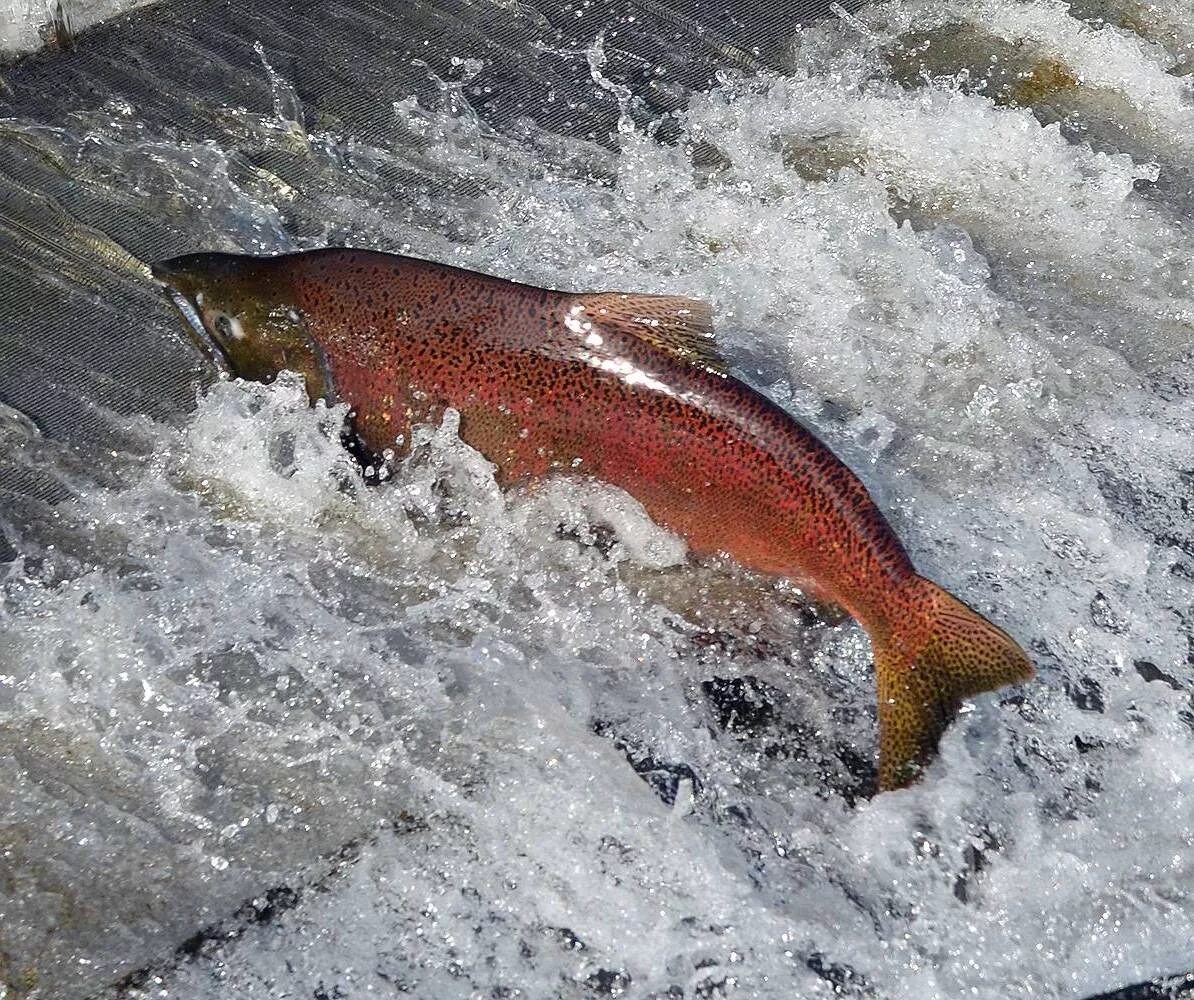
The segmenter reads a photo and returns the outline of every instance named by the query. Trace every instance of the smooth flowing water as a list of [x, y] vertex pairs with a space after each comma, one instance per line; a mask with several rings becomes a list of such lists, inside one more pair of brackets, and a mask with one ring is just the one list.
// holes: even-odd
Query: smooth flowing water
[[[286, 80], [274, 72], [275, 117], [242, 122], [280, 148], [302, 148], [325, 176], [324, 230], [296, 241], [284, 226], [285, 184], [233, 182], [223, 149], [144, 135], [131, 108], [75, 133], [9, 125], [152, 204], [187, 204], [197, 242], [264, 253], [335, 242], [386, 246], [538, 284], [683, 293], [709, 300], [733, 371], [813, 426], [866, 481], [921, 568], [1016, 635], [1038, 663], [1038, 682], [970, 705], [919, 786], [873, 798], [874, 693], [868, 641], [858, 627], [726, 562], [697, 565], [624, 494], [584, 481], [504, 494], [447, 418], [380, 486], [366, 486], [339, 443], [345, 412], [307, 405], [301, 385], [216, 384], [185, 428], [133, 422], [138, 447], [96, 477], [11, 414], [0, 418], [6, 446], [58, 466], [82, 493], [44, 523], [15, 525], [17, 558], [0, 566], [0, 912], [0, 996], [71, 995], [126, 977], [106, 994], [134, 997], [758, 997], [1075, 998], [1194, 966], [1194, 412], [1193, 11], [1188, 2], [925, 2], [879, 4], [794, 38], [787, 76], [725, 80], [687, 108], [679, 142], [662, 143], [623, 120], [620, 156], [575, 143], [555, 160], [487, 132], [469, 111], [466, 66], [435, 109], [395, 94], [393, 145], [363, 145], [297, 120]], [[361, 179], [413, 158], [426, 175], [468, 177], [470, 193], [391, 205], [360, 196]], [[595, 43], [587, 53], [598, 98], [626, 101]]]

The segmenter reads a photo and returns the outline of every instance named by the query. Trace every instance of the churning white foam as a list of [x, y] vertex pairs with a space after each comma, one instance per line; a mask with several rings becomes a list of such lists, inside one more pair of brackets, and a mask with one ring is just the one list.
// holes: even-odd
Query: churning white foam
[[[142, 428], [157, 457], [63, 509], [53, 527], [29, 532], [3, 581], [0, 763], [12, 792], [3, 842], [26, 887], [5, 899], [8, 950], [42, 957], [46, 976], [78, 956], [115, 970], [134, 953], [145, 967], [208, 924], [208, 939], [127, 988], [147, 996], [312, 995], [743, 997], [1075, 997], [1188, 966], [1194, 930], [1190, 615], [1192, 592], [1191, 242], [1166, 176], [1189, 143], [1187, 77], [1168, 72], [1166, 30], [1141, 43], [1122, 27], [1090, 25], [1050, 2], [999, 10], [976, 0], [934, 15], [899, 5], [802, 37], [788, 79], [731, 80], [691, 105], [679, 144], [625, 135], [620, 158], [575, 150], [596, 172], [546, 170], [538, 156], [479, 131], [474, 118], [396, 105], [396, 138], [415, 130], [436, 142], [351, 149], [358, 172], [389, 162], [477, 177], [485, 198], [388, 212], [348, 185], [326, 195], [328, 229], [541, 284], [680, 292], [710, 300], [734, 370], [819, 429], [870, 485], [922, 569], [1007, 627], [1033, 652], [1041, 678], [1015, 695], [982, 697], [945, 738], [941, 759], [915, 789], [865, 800], [874, 724], [868, 646], [860, 631], [726, 565], [698, 567], [622, 493], [580, 482], [503, 495], [484, 461], [446, 426], [426, 429], [413, 457], [378, 487], [364, 487], [338, 444], [343, 411], [307, 408], [297, 383], [216, 385], [184, 431]], [[909, 87], [894, 80], [897, 39], [944, 23], [1019, 40], [1131, 108], [1121, 149], [1087, 143], [952, 76]], [[220, 149], [172, 149], [158, 140], [143, 196], [164, 201], [204, 179], [208, 208], [194, 226], [252, 249], [287, 249], [272, 187], [246, 191], [219, 174]], [[145, 156], [145, 140], [97, 127], [79, 154], [100, 174]], [[329, 165], [344, 151], [337, 137], [310, 133], [310, 156]]]

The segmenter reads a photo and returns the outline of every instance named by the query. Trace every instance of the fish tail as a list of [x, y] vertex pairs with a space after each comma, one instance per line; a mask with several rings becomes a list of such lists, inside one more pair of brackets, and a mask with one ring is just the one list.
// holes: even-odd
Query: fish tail
[[932, 582], [918, 576], [909, 583], [909, 599], [899, 624], [890, 625], [884, 640], [875, 643], [879, 733], [879, 790], [902, 788], [915, 779], [924, 765], [934, 756], [940, 737], [956, 715], [962, 699], [1032, 678], [1035, 669], [1020, 646], [1000, 629]]

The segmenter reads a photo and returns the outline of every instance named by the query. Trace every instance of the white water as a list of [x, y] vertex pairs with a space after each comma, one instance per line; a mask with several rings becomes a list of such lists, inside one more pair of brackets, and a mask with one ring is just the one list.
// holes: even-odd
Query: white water
[[154, 0], [52, 0], [0, 0], [0, 58], [16, 56], [36, 50], [55, 36], [57, 23], [71, 33], [76, 33], [127, 10], [146, 5]]
[[[564, 482], [528, 496], [498, 492], [483, 461], [443, 427], [380, 489], [360, 486], [337, 441], [342, 413], [307, 409], [298, 386], [217, 385], [183, 432], [141, 427], [152, 461], [118, 463], [118, 485], [89, 490], [7, 570], [0, 607], [0, 766], [13, 790], [0, 839], [16, 881], [2, 890], [5, 951], [40, 961], [1, 969], [11, 986], [63, 979], [63, 964], [164, 960], [133, 994], [185, 998], [239, 996], [815, 997], [835, 994], [930, 998], [1077, 997], [1194, 965], [1194, 746], [1191, 669], [1194, 283], [1187, 170], [1194, 123], [1181, 4], [1133, 14], [1141, 35], [1044, 3], [998, 4], [890, 5], [802, 37], [786, 80], [731, 81], [693, 104], [677, 147], [627, 135], [622, 157], [601, 160], [614, 183], [575, 179], [480, 131], [469, 114], [424, 114], [397, 95], [394, 149], [347, 148], [286, 118], [286, 83], [261, 134], [356, 168], [414, 156], [403, 135], [435, 137], [416, 165], [478, 177], [491, 192], [482, 203], [437, 202], [424, 218], [331, 190], [327, 241], [409, 243], [410, 251], [546, 285], [681, 291], [713, 302], [725, 352], [744, 376], [818, 429], [872, 488], [920, 567], [1004, 625], [1034, 653], [1041, 679], [1011, 697], [982, 697], [945, 739], [940, 760], [917, 788], [865, 800], [874, 698], [865, 636], [852, 623], [821, 620], [786, 591], [723, 566], [697, 567], [623, 495]], [[212, 147], [183, 149], [110, 128], [74, 150], [98, 177], [134, 166], [145, 199], [206, 196], [190, 225], [214, 246], [288, 249], [278, 218], [285, 192], [235, 188]], [[1020, 40], [1027, 75], [1050, 59], [1090, 83], [1043, 97], [1036, 116], [969, 90], [987, 36]], [[951, 74], [908, 89], [893, 82], [893, 39], [956, 26], [933, 54]], [[198, 929], [221, 921], [238, 936], [175, 962], [169, 952]], [[267, 890], [284, 885], [302, 896], [294, 907], [261, 921]], [[715, 145], [722, 169], [693, 169], [696, 144]]]

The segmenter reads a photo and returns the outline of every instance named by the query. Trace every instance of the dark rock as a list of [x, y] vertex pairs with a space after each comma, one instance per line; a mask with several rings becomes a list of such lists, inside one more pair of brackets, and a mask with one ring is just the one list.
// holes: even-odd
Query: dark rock
[[1078, 708], [1084, 711], [1102, 713], [1105, 707], [1101, 689], [1097, 681], [1092, 678], [1083, 676], [1075, 680], [1065, 679], [1063, 685], [1067, 695]]
[[1089, 607], [1091, 618], [1095, 625], [1114, 634], [1124, 634], [1128, 628], [1128, 620], [1121, 615], [1116, 613], [1106, 595], [1099, 591], [1092, 600]]
[[774, 721], [777, 691], [752, 676], [728, 678], [712, 678], [702, 683], [702, 688], [716, 712], [718, 725], [724, 730], [743, 736], [756, 737]]
[[808, 955], [805, 959], [806, 966], [819, 977], [832, 985], [836, 996], [851, 997], [875, 997], [875, 990], [864, 977], [848, 966], [829, 961], [823, 953], [815, 952]]
[[633, 769], [652, 789], [664, 804], [670, 806], [674, 805], [681, 781], [690, 781], [694, 796], [698, 795], [703, 784], [693, 769], [686, 763], [662, 761], [655, 757], [649, 748], [634, 740], [614, 733], [612, 724], [602, 720], [596, 720], [591, 727], [596, 734], [611, 739], [615, 747], [622, 752]]
[[1161, 681], [1174, 690], [1182, 690], [1184, 686], [1172, 676], [1159, 669], [1156, 665], [1148, 661], [1140, 660], [1134, 662], [1134, 666], [1139, 676], [1147, 682]]
[[1084, 1000], [1187, 1000], [1194, 997], [1194, 971], [1185, 974], [1153, 980], [1128, 986], [1117, 990], [1088, 997]]
[[614, 970], [600, 969], [587, 977], [585, 981], [586, 987], [598, 996], [615, 998], [623, 996], [629, 988], [632, 981], [629, 974], [621, 970]]

